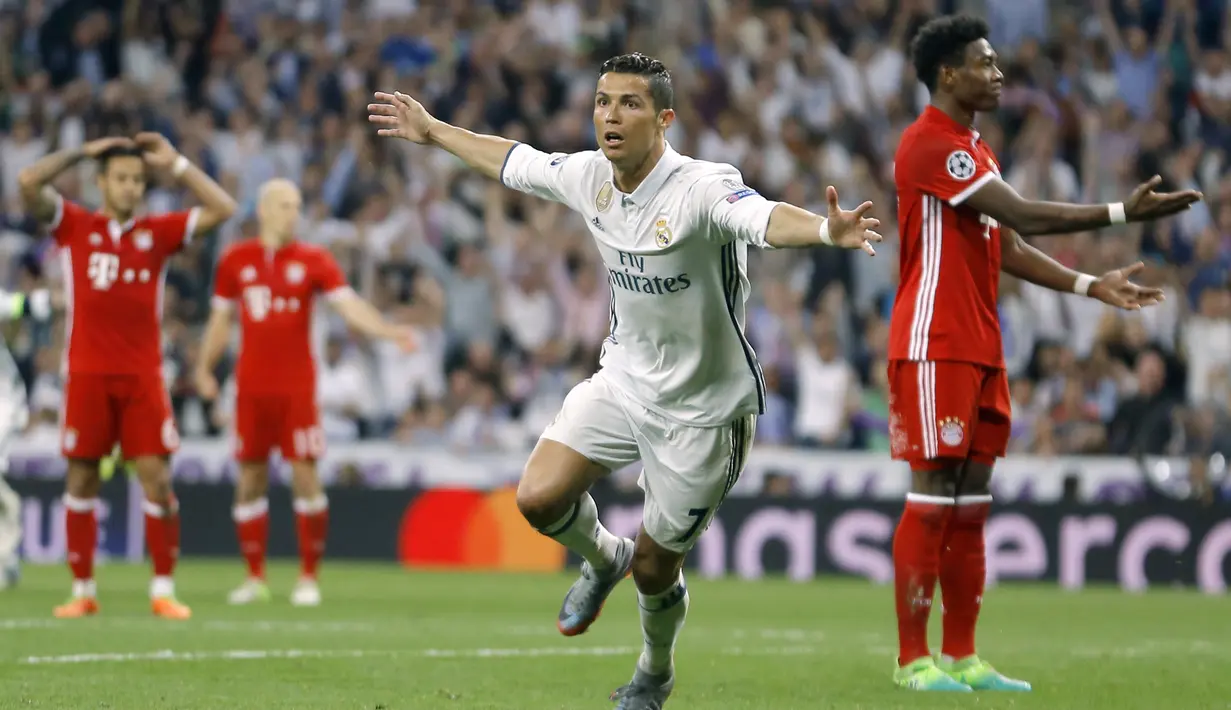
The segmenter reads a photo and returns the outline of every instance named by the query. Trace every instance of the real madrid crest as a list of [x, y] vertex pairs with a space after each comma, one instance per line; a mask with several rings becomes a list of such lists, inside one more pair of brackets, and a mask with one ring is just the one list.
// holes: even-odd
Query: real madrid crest
[[612, 203], [614, 191], [613, 185], [610, 181], [606, 181], [601, 187], [597, 194], [595, 202], [595, 206], [598, 211], [603, 212], [607, 211], [610, 207]]
[[133, 240], [135, 248], [140, 251], [150, 251], [153, 246], [153, 236], [151, 230], [138, 230], [133, 233]]
[[658, 247], [663, 248], [667, 247], [671, 243], [673, 236], [665, 217], [660, 217], [655, 224], [655, 241]]
[[289, 284], [298, 284], [304, 281], [305, 275], [305, 268], [303, 264], [297, 262], [293, 262], [287, 266], [286, 273], [286, 278]]

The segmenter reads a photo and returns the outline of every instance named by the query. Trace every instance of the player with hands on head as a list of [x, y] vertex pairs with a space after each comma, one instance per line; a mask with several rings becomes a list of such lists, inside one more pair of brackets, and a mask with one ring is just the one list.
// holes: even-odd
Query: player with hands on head
[[[380, 135], [443, 148], [475, 170], [514, 189], [565, 204], [585, 218], [613, 285], [610, 324], [598, 374], [571, 390], [556, 420], [546, 429], [527, 462], [517, 493], [518, 506], [530, 524], [583, 558], [582, 574], [565, 596], [556, 624], [569, 637], [587, 631], [612, 590], [631, 571], [638, 592], [644, 647], [631, 681], [614, 692], [618, 710], [659, 710], [674, 688], [674, 647], [689, 605], [681, 564], [742, 472], [766, 395], [760, 366], [744, 334], [747, 249], [834, 246], [874, 253], [879, 236], [869, 203], [843, 211], [834, 188], [827, 188], [828, 216], [766, 199], [745, 184], [736, 167], [686, 158], [666, 143], [665, 132], [675, 119], [672, 79], [661, 62], [637, 53], [609, 59], [600, 69], [593, 104], [593, 124], [599, 151], [549, 154], [498, 136], [476, 134], [433, 118], [416, 99], [399, 92], [378, 92], [368, 112]], [[617, 537], [601, 525], [589, 487], [605, 474], [640, 461], [645, 501], [642, 525], [635, 541]]]
[[[910, 48], [917, 74], [931, 92], [931, 103], [902, 136], [894, 164], [901, 230], [900, 283], [892, 313], [889, 352], [891, 447], [894, 458], [910, 463], [912, 484], [894, 540], [895, 594], [900, 644], [894, 680], [901, 688], [960, 692], [983, 690], [1029, 691], [1031, 684], [1004, 676], [975, 654], [975, 631], [986, 574], [984, 530], [991, 501], [990, 480], [995, 460], [1005, 455], [1010, 429], [1010, 403], [997, 306], [1000, 272], [1049, 289], [1091, 297], [1118, 308], [1136, 310], [1162, 301], [1161, 290], [1141, 287], [1129, 280], [1144, 267], [1139, 263], [1095, 277], [1066, 268], [1023, 240], [1020, 236], [1072, 232], [1175, 215], [1203, 197], [1196, 191], [1158, 193], [1159, 177], [1144, 182], [1122, 204], [1082, 205], [1027, 200], [1001, 179], [997, 158], [975, 130], [975, 114], [997, 108], [1004, 80], [984, 21], [968, 16], [944, 16], [921, 27]], [[944, 603], [943, 640], [939, 663], [932, 657], [926, 636], [935, 585], [939, 582]]]
[[326, 448], [317, 405], [316, 366], [311, 339], [314, 306], [318, 297], [324, 298], [352, 329], [366, 336], [398, 342], [409, 352], [415, 346], [412, 330], [387, 322], [378, 311], [349, 287], [343, 272], [328, 250], [296, 239], [302, 207], [301, 191], [289, 180], [275, 178], [262, 186], [257, 203], [258, 237], [232, 244], [220, 257], [214, 280], [214, 298], [194, 379], [200, 396], [213, 401], [220, 391], [214, 371], [230, 339], [231, 324], [238, 310], [241, 342], [236, 370], [237, 390], [234, 421], [235, 454], [240, 467], [232, 515], [248, 570], [247, 579], [228, 596], [233, 605], [267, 600], [270, 596], [264, 576], [268, 529], [268, 460], [275, 447], [292, 468], [292, 492], [301, 561], [300, 577], [290, 596], [295, 606], [317, 606], [321, 601], [317, 570], [325, 548], [329, 506], [316, 467]]
[[[46, 226], [55, 241], [65, 267], [68, 332], [62, 451], [68, 462], [64, 500], [68, 558], [74, 581], [70, 601], [54, 610], [56, 617], [73, 618], [95, 614], [99, 610], [93, 572], [98, 527], [96, 513], [100, 483], [100, 462], [118, 444], [125, 459], [131, 462], [144, 492], [145, 536], [154, 572], [150, 587], [152, 613], [170, 619], [188, 619], [191, 610], [176, 600], [172, 576], [179, 551], [179, 515], [170, 480], [169, 455], [178, 447], [178, 435], [162, 373], [161, 297], [166, 263], [196, 235], [213, 229], [232, 216], [237, 204], [222, 188], [158, 133], [139, 133], [135, 138], [111, 137], [90, 141], [80, 148], [50, 154], [19, 172], [19, 188], [28, 212]], [[96, 213], [63, 198], [51, 185], [58, 175], [87, 158], [98, 162], [97, 183], [103, 200]], [[138, 214], [151, 170], [179, 182], [200, 203], [196, 208], [159, 215]]]

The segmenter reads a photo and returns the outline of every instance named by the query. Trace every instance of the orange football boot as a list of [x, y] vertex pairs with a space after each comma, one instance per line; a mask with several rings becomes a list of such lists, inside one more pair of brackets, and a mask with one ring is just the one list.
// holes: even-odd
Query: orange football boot
[[151, 600], [151, 610], [154, 615], [158, 617], [173, 620], [186, 620], [191, 618], [192, 613], [190, 608], [177, 600], [173, 597], [159, 597]]
[[99, 612], [99, 605], [97, 601], [94, 597], [74, 597], [67, 602], [54, 608], [53, 614], [56, 618], [65, 619], [80, 618], [94, 615]]

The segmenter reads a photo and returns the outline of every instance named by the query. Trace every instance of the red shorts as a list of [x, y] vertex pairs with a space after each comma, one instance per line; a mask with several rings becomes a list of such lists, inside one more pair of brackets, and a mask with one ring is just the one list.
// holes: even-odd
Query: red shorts
[[278, 449], [285, 460], [315, 460], [323, 456], [325, 449], [324, 434], [320, 426], [315, 391], [310, 389], [281, 393], [244, 393], [242, 389], [237, 393], [234, 426], [236, 459], [242, 462], [265, 462], [274, 449]]
[[150, 375], [77, 373], [69, 375], [66, 381], [62, 427], [62, 454], [67, 458], [94, 460], [110, 455], [118, 441], [125, 458], [169, 455], [178, 448], [179, 439], [166, 387], [160, 374]]
[[934, 468], [941, 459], [981, 459], [989, 463], [1005, 455], [1010, 434], [1011, 420], [1010, 394], [1007, 373], [1002, 369], [964, 362], [944, 361], [913, 361], [895, 360], [888, 363], [890, 434], [893, 459], [908, 461], [914, 470]]

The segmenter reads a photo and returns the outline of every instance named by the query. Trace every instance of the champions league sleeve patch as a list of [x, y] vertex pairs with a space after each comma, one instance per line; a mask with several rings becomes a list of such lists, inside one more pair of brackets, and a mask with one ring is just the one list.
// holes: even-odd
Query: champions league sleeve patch
[[758, 194], [756, 190], [745, 187], [744, 188], [733, 193], [726, 197], [726, 201], [729, 203], [734, 203], [746, 197]]
[[972, 155], [968, 152], [964, 150], [956, 150], [948, 155], [946, 162], [946, 167], [947, 171], [952, 178], [963, 181], [968, 180], [973, 177], [976, 171], [976, 164]]

